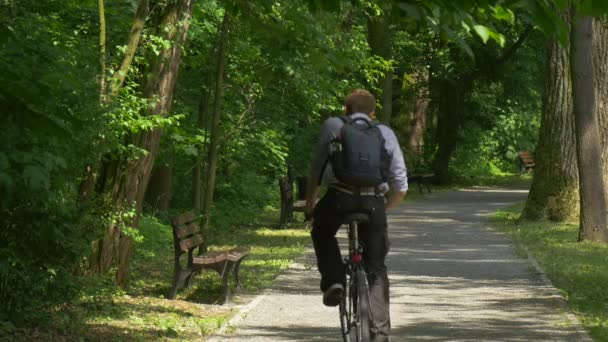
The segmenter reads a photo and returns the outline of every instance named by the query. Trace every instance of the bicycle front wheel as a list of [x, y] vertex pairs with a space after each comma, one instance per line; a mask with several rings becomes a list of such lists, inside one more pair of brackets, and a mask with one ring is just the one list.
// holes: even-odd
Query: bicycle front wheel
[[357, 341], [365, 342], [370, 341], [370, 306], [368, 286], [366, 274], [363, 270], [358, 270], [356, 273], [357, 299], [356, 311], [357, 329]]

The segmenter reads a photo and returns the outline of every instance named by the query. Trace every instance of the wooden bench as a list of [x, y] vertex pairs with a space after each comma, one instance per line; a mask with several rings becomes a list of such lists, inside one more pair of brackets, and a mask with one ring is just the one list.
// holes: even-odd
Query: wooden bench
[[279, 227], [282, 228], [286, 226], [289, 223], [293, 221], [294, 204], [293, 185], [292, 181], [287, 177], [283, 177], [279, 179], [279, 185], [281, 206], [280, 210]]
[[307, 177], [297, 177], [297, 197], [294, 196], [293, 181], [289, 176], [287, 177], [282, 177], [279, 181], [279, 185], [281, 200], [281, 209], [279, 223], [279, 227], [284, 227], [288, 223], [293, 222], [293, 212], [304, 212], [306, 207], [306, 201], [305, 197], [306, 195]]
[[[239, 270], [242, 260], [249, 254], [249, 247], [238, 247], [227, 250], [211, 251], [198, 255], [194, 255], [194, 250], [202, 246], [204, 239], [197, 221], [198, 217], [191, 211], [172, 218], [172, 223], [174, 242], [175, 255], [174, 276], [173, 285], [168, 299], [174, 299], [179, 289], [183, 287], [190, 287], [193, 277], [196, 273], [206, 269], [213, 270], [220, 276], [225, 293], [225, 304], [233, 304], [233, 298], [228, 281], [231, 272], [234, 278], [235, 292], [244, 292], [239, 279]], [[182, 266], [181, 259], [183, 254], [187, 254], [186, 267]]]
[[529, 151], [520, 151], [518, 154], [518, 159], [520, 163], [520, 171], [521, 173], [525, 172], [529, 172], [535, 167], [535, 163], [533, 154]]
[[408, 175], [408, 183], [410, 184], [417, 183], [419, 191], [422, 195], [423, 191], [423, 190], [422, 186], [425, 185], [427, 189], [428, 193], [431, 193], [431, 188], [430, 186], [436, 174], [432, 173], [428, 173], [426, 174], [416, 174]]

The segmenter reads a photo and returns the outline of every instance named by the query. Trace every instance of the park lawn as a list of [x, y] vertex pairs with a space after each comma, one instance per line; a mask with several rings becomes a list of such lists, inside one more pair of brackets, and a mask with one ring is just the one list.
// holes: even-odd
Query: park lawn
[[525, 246], [528, 250], [538, 261], [544, 271], [568, 302], [570, 306], [595, 341], [608, 341], [608, 244], [592, 243], [577, 243], [578, 224], [565, 224], [550, 222], [522, 222], [518, 220], [523, 206], [523, 202], [496, 214], [493, 222], [496, 227], [512, 236], [520, 246]]
[[[176, 300], [164, 299], [172, 285], [174, 254], [171, 227], [152, 217], [143, 217], [140, 231], [143, 240], [135, 245], [128, 288], [124, 291], [114, 287], [111, 275], [99, 278], [89, 278], [78, 301], [59, 308], [49, 315], [48, 321], [36, 328], [18, 329], [11, 326], [0, 327], [0, 341], [5, 333], [10, 333], [12, 340], [93, 341], [199, 341], [211, 335], [238, 312], [238, 307], [221, 305], [224, 299], [220, 280], [215, 272], [207, 271], [197, 276], [190, 289], [179, 290]], [[242, 263], [240, 273], [242, 284], [248, 294], [244, 296], [236, 296], [234, 301], [242, 303], [260, 293], [310, 245], [309, 230], [297, 223], [286, 229], [277, 230], [263, 224], [256, 224], [227, 228], [213, 232], [210, 249], [247, 245], [251, 247], [251, 252]]]

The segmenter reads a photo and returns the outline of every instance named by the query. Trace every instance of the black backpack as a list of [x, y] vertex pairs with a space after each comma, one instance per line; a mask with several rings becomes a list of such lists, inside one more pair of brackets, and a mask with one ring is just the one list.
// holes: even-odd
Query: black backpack
[[329, 158], [331, 162], [334, 174], [339, 181], [347, 185], [355, 187], [374, 187], [386, 181], [386, 172], [388, 165], [388, 155], [384, 147], [385, 142], [377, 123], [368, 120], [364, 118], [358, 118], [354, 119], [348, 116], [340, 117], [344, 124], [340, 134], [330, 145], [330, 154]]

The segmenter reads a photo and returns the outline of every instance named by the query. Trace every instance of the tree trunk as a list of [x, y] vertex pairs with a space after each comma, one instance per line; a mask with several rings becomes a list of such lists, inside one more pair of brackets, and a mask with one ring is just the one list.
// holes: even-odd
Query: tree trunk
[[132, 62], [138, 48], [140, 39], [142, 35], [146, 19], [149, 13], [149, 0], [139, 0], [137, 6], [135, 17], [132, 26], [127, 45], [126, 52], [120, 67], [112, 76], [110, 84], [110, 96], [115, 96], [120, 89], [127, 75]]
[[576, 138], [579, 175], [580, 201], [581, 211], [580, 220], [579, 241], [589, 240], [594, 241], [608, 241], [608, 237], [605, 190], [599, 125], [596, 109], [594, 84], [593, 55], [593, 19], [589, 16], [578, 17], [574, 12], [570, 44], [572, 62], [571, 67]]
[[594, 24], [594, 30], [593, 37], [594, 45], [593, 49], [594, 57], [594, 76], [595, 96], [596, 100], [601, 142], [602, 159], [604, 167], [603, 173], [605, 186], [608, 186], [608, 81], [608, 30], [606, 27], [608, 23], [606, 19], [597, 19]]
[[427, 113], [429, 106], [429, 69], [425, 67], [416, 74], [414, 78], [416, 82], [414, 94], [412, 98], [412, 111], [409, 123], [408, 150], [413, 154], [414, 160], [414, 165], [418, 165], [421, 163], [424, 152], [424, 139], [427, 123]]
[[[133, 217], [122, 222], [123, 226], [134, 228], [138, 228], [142, 207], [143, 199], [158, 149], [161, 133], [160, 128], [149, 131], [144, 131], [129, 138], [127, 143], [147, 151], [146, 155], [130, 163], [120, 160], [113, 160], [107, 163], [104, 168], [104, 176], [101, 180], [100, 189], [106, 196], [117, 211], [127, 211], [132, 209], [136, 212]], [[162, 50], [160, 54], [151, 63], [151, 69], [143, 93], [145, 98], [154, 99], [156, 103], [144, 114], [149, 116], [154, 115], [166, 116], [170, 110], [174, 86], [176, 81], [181, 55], [181, 46], [186, 39], [192, 7], [192, 0], [179, 0], [174, 4], [167, 7], [162, 13], [158, 13], [160, 19], [156, 34], [160, 35], [173, 43], [170, 47]], [[120, 231], [118, 254], [118, 271], [116, 277], [116, 281], [119, 286], [125, 287], [132, 244], [132, 240], [124, 231]], [[101, 271], [107, 269], [106, 265], [111, 264], [113, 254], [112, 249], [115, 233], [120, 227], [113, 225], [109, 230], [100, 246], [98, 265]]]
[[167, 164], [155, 166], [152, 172], [145, 195], [145, 203], [151, 207], [153, 212], [162, 211], [160, 212], [165, 212], [169, 211], [171, 195], [173, 167], [173, 160], [170, 160]]
[[205, 154], [206, 149], [205, 147], [207, 139], [209, 110], [210, 98], [210, 93], [207, 80], [205, 80], [199, 104], [198, 119], [198, 127], [205, 132], [205, 144], [199, 149], [198, 154], [195, 160], [195, 164], [193, 172], [193, 184], [192, 186], [193, 190], [192, 194], [193, 198], [193, 208], [198, 213], [202, 212], [203, 193], [204, 194], [202, 181], [203, 165], [203, 157]]
[[439, 91], [438, 121], [435, 140], [438, 146], [438, 149], [433, 164], [433, 168], [435, 175], [435, 181], [440, 184], [446, 184], [449, 180], [448, 168], [453, 153], [456, 148], [458, 134], [463, 116], [466, 109], [466, 97], [472, 85], [472, 81], [465, 77], [455, 80], [440, 80]]
[[[390, 13], [385, 13], [378, 17], [368, 17], [368, 43], [373, 54], [381, 57], [387, 61], [391, 59], [391, 43], [390, 20]], [[393, 72], [392, 68], [384, 74], [384, 77], [379, 80], [379, 84], [382, 90], [381, 102], [382, 106], [382, 112], [378, 114], [378, 118], [381, 122], [390, 123], [392, 110], [393, 76]]]
[[100, 32], [99, 36], [100, 56], [99, 55], [100, 62], [100, 103], [104, 103], [106, 99], [104, 99], [106, 92], [106, 28], [105, 13], [104, 0], [98, 0], [98, 4], [100, 23]]
[[535, 165], [533, 181], [522, 215], [522, 219], [533, 220], [549, 219], [553, 221], [562, 221], [576, 219], [579, 213], [578, 196], [578, 169], [576, 165], [576, 142], [574, 130], [574, 125], [572, 95], [572, 84], [570, 74], [569, 51], [553, 38], [548, 44], [545, 71], [545, 84], [543, 98], [541, 123], [537, 148], [535, 154]]
[[[120, 69], [113, 74], [110, 84], [110, 95], [107, 94], [106, 61], [106, 35], [105, 8], [103, 0], [98, 0], [98, 6], [100, 21], [100, 101], [101, 105], [108, 104], [120, 89], [126, 77], [134, 56], [139, 45], [139, 41], [142, 34], [145, 22], [148, 15], [148, 0], [139, 0], [134, 21], [127, 45], [127, 50]], [[79, 186], [79, 196], [82, 201], [86, 200], [95, 186], [95, 182], [100, 180], [96, 179], [97, 174], [90, 165], [87, 165], [82, 179]], [[100, 256], [95, 251], [90, 258], [92, 260], [98, 260]], [[93, 265], [91, 265], [91, 271], [96, 272], [98, 268], [95, 261], [93, 261]], [[92, 249], [99, 251], [98, 247]], [[98, 244], [97, 240], [94, 244]]]
[[226, 57], [226, 53], [228, 42], [228, 35], [230, 16], [226, 10], [222, 23], [220, 44], [218, 51], [218, 59], [216, 79], [214, 108], [211, 126], [211, 134], [208, 152], [207, 173], [206, 178], [205, 193], [203, 205], [203, 232], [205, 240], [202, 251], [206, 250], [208, 242], [210, 238], [210, 229], [211, 213], [215, 183], [217, 160], [217, 150], [219, 138], [219, 125], [221, 110], [221, 104], [223, 92], [224, 69]]

